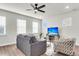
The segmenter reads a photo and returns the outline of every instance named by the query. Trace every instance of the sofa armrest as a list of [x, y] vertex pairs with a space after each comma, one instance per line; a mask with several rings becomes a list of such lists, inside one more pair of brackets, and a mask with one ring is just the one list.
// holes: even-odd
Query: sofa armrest
[[32, 45], [34, 45], [38, 44], [39, 45], [41, 43], [46, 43], [46, 40], [42, 41], [37, 41], [33, 43], [30, 44]]
[[40, 55], [46, 52], [46, 41], [37, 41], [39, 42], [32, 43], [31, 46], [31, 55], [37, 56], [35, 55]]

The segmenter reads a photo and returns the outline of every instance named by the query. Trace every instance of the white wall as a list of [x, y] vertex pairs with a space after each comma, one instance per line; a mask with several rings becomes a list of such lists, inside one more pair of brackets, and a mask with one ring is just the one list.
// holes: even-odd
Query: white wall
[[61, 24], [59, 23], [62, 21], [60, 21], [58, 16], [51, 16], [53, 17], [48, 17], [44, 19], [43, 18], [42, 25], [42, 30], [43, 28], [42, 32], [44, 33], [45, 36], [47, 33], [47, 28], [52, 27], [60, 27]]
[[41, 32], [41, 20], [36, 18], [26, 16], [14, 13], [8, 11], [2, 10], [0, 10], [0, 16], [6, 16], [6, 31], [7, 31], [5, 36], [0, 36], [0, 46], [11, 44], [12, 44], [16, 43], [16, 39], [17, 31], [17, 21], [18, 17], [20, 19], [25, 19], [27, 21], [26, 26], [27, 24], [27, 29], [26, 27], [27, 31], [26, 29], [27, 33], [32, 33], [32, 21], [36, 21], [39, 22], [39, 32]]
[[62, 20], [64, 20], [66, 18], [71, 17], [72, 19], [72, 25], [67, 27], [62, 27], [62, 35], [65, 37], [69, 37], [76, 38], [77, 44], [79, 44], [79, 11], [76, 11], [69, 13], [61, 15], [60, 16], [60, 20], [62, 24]]
[[[45, 33], [45, 31], [46, 31], [48, 27], [54, 26], [58, 26], [59, 27], [61, 36], [65, 37], [63, 38], [68, 38], [73, 37], [71, 38], [76, 38], [76, 41], [78, 45], [79, 43], [79, 11], [76, 11], [72, 12], [60, 15], [56, 16], [53, 18], [47, 18], [44, 20], [43, 20], [42, 24], [43, 28], [44, 28], [46, 29], [42, 31]], [[62, 26], [62, 19], [63, 21], [66, 17], [67, 18], [70, 17], [72, 18], [72, 25], [71, 26], [63, 27]], [[50, 22], [50, 20], [51, 20], [51, 21]]]

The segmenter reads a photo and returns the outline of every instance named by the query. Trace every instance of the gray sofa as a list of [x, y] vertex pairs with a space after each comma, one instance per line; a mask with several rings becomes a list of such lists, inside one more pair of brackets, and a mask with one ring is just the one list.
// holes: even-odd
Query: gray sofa
[[17, 48], [21, 50], [26, 56], [37, 56], [41, 55], [46, 52], [46, 41], [45, 40], [43, 41], [37, 41], [35, 37], [36, 36], [30, 35], [21, 35], [21, 34], [17, 36]]

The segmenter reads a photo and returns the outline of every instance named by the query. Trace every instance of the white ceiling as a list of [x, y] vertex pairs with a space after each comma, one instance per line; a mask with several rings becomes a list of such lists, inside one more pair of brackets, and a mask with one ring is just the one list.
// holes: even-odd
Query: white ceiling
[[[39, 6], [45, 4], [47, 6], [42, 9], [46, 11], [45, 13], [37, 12], [37, 14], [35, 14], [33, 10], [31, 11], [26, 11], [26, 9], [32, 9], [32, 6], [31, 8], [30, 3], [0, 3], [0, 8], [3, 9], [15, 12], [19, 13], [30, 16], [38, 18], [43, 19], [46, 17], [54, 16], [57, 15], [62, 14], [66, 12], [69, 12], [73, 9], [79, 9], [79, 4], [77, 3], [42, 3], [44, 4], [40, 3]], [[67, 9], [64, 8], [68, 5], [68, 6], [71, 8]]]

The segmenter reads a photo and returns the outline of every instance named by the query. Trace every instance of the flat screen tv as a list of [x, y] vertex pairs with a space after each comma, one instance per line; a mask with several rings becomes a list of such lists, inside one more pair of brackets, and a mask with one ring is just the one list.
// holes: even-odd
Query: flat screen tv
[[48, 34], [51, 35], [59, 35], [58, 27], [50, 27], [52, 28], [48, 28]]

